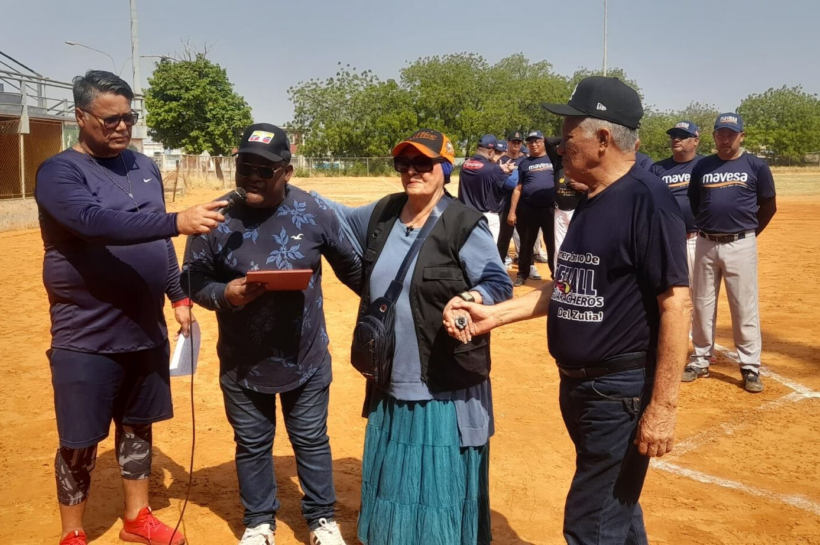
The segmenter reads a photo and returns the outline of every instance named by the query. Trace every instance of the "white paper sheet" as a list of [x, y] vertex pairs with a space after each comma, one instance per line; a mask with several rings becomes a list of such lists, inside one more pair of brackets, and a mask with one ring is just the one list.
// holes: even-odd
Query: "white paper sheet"
[[[196, 372], [196, 368], [199, 354], [201, 334], [198, 322], [194, 322], [191, 327], [191, 335], [187, 338], [180, 334], [177, 340], [175, 349], [170, 364], [170, 376], [189, 376]], [[193, 345], [193, 362], [191, 359], [191, 342]]]

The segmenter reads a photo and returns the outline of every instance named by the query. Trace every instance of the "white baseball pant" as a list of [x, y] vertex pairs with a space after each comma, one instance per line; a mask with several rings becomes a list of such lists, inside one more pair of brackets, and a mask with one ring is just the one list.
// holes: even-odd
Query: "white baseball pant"
[[500, 229], [500, 218], [498, 213], [484, 212], [483, 214], [487, 220], [489, 229], [493, 237], [494, 242], [498, 242], [499, 235]]
[[758, 372], [761, 361], [762, 344], [759, 315], [758, 288], [758, 261], [755, 231], [747, 231], [744, 239], [728, 243], [717, 243], [698, 236], [696, 246], [694, 284], [694, 306], [693, 337], [694, 353], [691, 357], [691, 365], [703, 369], [709, 366], [709, 357], [714, 353], [715, 313], [721, 280], [725, 281], [732, 322], [734, 343], [742, 369]]
[[556, 207], [554, 214], [554, 235], [555, 245], [554, 268], [557, 271], [557, 261], [561, 246], [566, 236], [569, 225], [573, 216], [574, 210], [563, 210]]

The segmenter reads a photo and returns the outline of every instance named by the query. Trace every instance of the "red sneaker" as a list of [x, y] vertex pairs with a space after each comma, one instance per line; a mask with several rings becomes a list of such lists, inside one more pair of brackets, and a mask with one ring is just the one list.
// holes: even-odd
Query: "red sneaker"
[[122, 541], [152, 545], [185, 545], [185, 539], [181, 532], [174, 533], [173, 529], [164, 524], [154, 517], [150, 507], [146, 507], [142, 509], [134, 520], [129, 520], [123, 516], [124, 525], [119, 536]]
[[87, 535], [82, 531], [76, 530], [63, 537], [59, 545], [87, 545]]

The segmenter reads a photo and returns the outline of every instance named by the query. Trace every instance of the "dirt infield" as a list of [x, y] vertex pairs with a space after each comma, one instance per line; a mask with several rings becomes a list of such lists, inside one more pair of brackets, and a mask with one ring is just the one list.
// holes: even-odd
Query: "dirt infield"
[[[650, 470], [642, 501], [652, 544], [820, 544], [820, 288], [820, 196], [797, 196], [787, 191], [779, 200], [779, 212], [760, 241], [760, 290], [765, 364], [770, 371], [764, 394], [750, 395], [742, 390], [737, 366], [732, 359], [731, 325], [724, 294], [719, 310], [718, 341], [724, 348], [710, 378], [682, 386], [677, 449]], [[41, 280], [42, 246], [38, 230], [0, 233], [0, 289], [4, 295], [0, 301], [0, 360], [5, 378], [0, 385], [0, 542], [14, 544], [58, 543], [60, 530], [52, 465], [57, 441], [46, 352], [49, 342], [48, 306]], [[494, 542], [504, 544], [560, 544], [563, 501], [574, 467], [572, 448], [561, 421], [557, 402], [558, 376], [545, 344], [545, 318], [498, 330], [493, 341], [493, 383], [497, 432], [492, 441], [491, 486]], [[236, 543], [243, 529], [234, 464], [232, 433], [224, 414], [215, 352], [216, 324], [212, 313], [199, 309], [196, 314], [203, 328], [203, 354], [196, 382], [197, 447], [192, 492], [183, 527], [191, 545]], [[354, 296], [325, 267], [325, 303], [334, 370], [329, 424], [338, 497], [338, 518], [348, 543], [355, 543], [355, 522], [359, 499], [360, 464], [365, 421], [359, 417], [363, 393], [362, 380], [349, 364], [348, 351], [355, 310]], [[176, 418], [155, 427], [155, 468], [151, 479], [152, 505], [162, 520], [175, 523], [186, 489], [191, 441], [190, 379], [173, 378]], [[94, 543], [118, 543], [123, 498], [110, 438], [101, 443], [87, 515], [87, 529]], [[307, 543], [307, 531], [301, 517], [294, 459], [285, 433], [278, 434], [274, 451], [281, 502], [277, 545]], [[309, 179], [297, 184], [349, 204], [363, 204], [400, 187], [397, 179]], [[174, 209], [215, 197], [219, 192], [192, 191]], [[820, 186], [820, 175], [807, 185]], [[518, 295], [533, 287], [517, 288]], [[184, 240], [176, 240], [181, 253]]]

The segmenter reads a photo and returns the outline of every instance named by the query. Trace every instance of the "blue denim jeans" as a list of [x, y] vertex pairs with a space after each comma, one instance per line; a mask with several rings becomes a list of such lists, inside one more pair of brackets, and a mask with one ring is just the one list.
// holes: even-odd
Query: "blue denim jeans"
[[[276, 426], [276, 394], [266, 394], [244, 389], [224, 374], [220, 380], [228, 420], [233, 428], [236, 445], [236, 465], [242, 503], [245, 509], [243, 523], [248, 529], [267, 522], [275, 528], [275, 515], [279, 508], [272, 450]], [[298, 389], [279, 394], [287, 433], [292, 444], [297, 466], [297, 473], [304, 495], [302, 499], [302, 512], [310, 528], [314, 529], [321, 518], [333, 521], [336, 499], [332, 471], [332, 459], [327, 430], [329, 387], [322, 378], [322, 373], [318, 372]]]
[[569, 545], [643, 545], [648, 543], [639, 499], [649, 463], [649, 458], [640, 454], [633, 442], [638, 421], [650, 399], [654, 381], [644, 368], [616, 373], [593, 379], [560, 379], [560, 406], [565, 424], [576, 449], [576, 470], [566, 501], [564, 521], [564, 537]]

